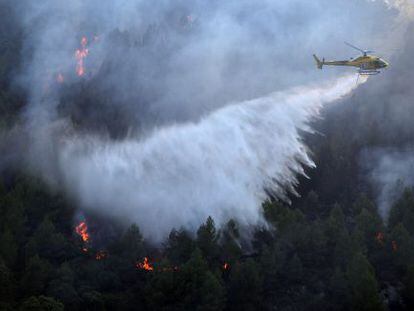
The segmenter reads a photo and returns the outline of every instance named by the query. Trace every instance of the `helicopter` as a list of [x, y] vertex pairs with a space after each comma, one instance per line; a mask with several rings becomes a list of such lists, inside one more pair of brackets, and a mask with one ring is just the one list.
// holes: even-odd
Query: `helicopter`
[[374, 55], [368, 55], [374, 51], [361, 49], [347, 42], [343, 42], [347, 45], [361, 52], [364, 55], [353, 58], [349, 59], [351, 60], [331, 61], [326, 61], [323, 57], [322, 61], [314, 54], [313, 56], [316, 62], [318, 69], [322, 69], [323, 65], [346, 66], [350, 66], [359, 68], [357, 73], [360, 75], [375, 75], [379, 74], [381, 69], [388, 67], [390, 65], [386, 61], [379, 57]]

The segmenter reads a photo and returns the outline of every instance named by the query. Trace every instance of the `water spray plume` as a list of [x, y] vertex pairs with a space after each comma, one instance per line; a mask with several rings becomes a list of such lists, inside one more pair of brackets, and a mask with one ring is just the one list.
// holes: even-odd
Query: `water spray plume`
[[318, 115], [322, 105], [336, 100], [349, 93], [356, 87], [354, 74], [336, 80], [324, 86], [296, 88], [246, 102], [236, 103], [213, 112], [198, 122], [170, 126], [158, 129], [145, 139], [131, 138], [121, 142], [106, 141], [92, 137], [75, 137], [67, 141], [61, 149], [60, 161], [66, 187], [85, 208], [96, 208], [105, 213], [128, 223], [136, 222], [146, 238], [159, 242], [168, 235], [171, 229], [183, 226], [193, 231], [211, 215], [220, 226], [233, 218], [243, 225], [253, 225], [262, 222], [261, 204], [270, 193], [277, 198], [288, 200], [287, 193], [294, 192], [298, 174], [304, 174], [304, 167], [314, 167], [301, 137], [301, 131], [312, 132], [309, 122]]

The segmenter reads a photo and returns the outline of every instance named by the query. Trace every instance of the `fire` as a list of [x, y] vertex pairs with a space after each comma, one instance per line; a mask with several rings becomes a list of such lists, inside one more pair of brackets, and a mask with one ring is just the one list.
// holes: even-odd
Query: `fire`
[[380, 232], [379, 232], [376, 234], [376, 238], [377, 242], [381, 244], [382, 245], [384, 245], [384, 233]]
[[76, 72], [78, 76], [82, 76], [85, 74], [84, 59], [88, 56], [89, 52], [89, 51], [86, 47], [88, 43], [88, 41], [86, 37], [82, 37], [81, 42], [81, 48], [76, 50], [75, 55], [77, 62], [76, 68]]
[[[155, 270], [153, 264], [149, 261], [148, 257], [144, 257], [142, 262], [137, 262], [135, 266], [139, 269], [149, 271], [153, 271]], [[157, 271], [164, 272], [179, 272], [181, 267], [173, 265], [175, 266], [163, 267], [159, 267], [158, 266]], [[223, 263], [222, 268], [224, 270], [229, 270], [230, 268], [230, 264], [226, 262]], [[97, 257], [99, 253], [100, 255], [100, 252], [98, 252], [96, 256], [97, 261], [98, 260], [102, 259]], [[108, 255], [105, 252], [103, 258]]]
[[79, 224], [75, 229], [76, 233], [82, 238], [83, 242], [87, 243], [90, 239], [89, 233], [88, 232], [88, 228], [86, 222], [82, 221], [84, 222], [79, 223]]
[[101, 260], [106, 258], [107, 257], [107, 253], [105, 251], [101, 250], [97, 252], [95, 256], [96, 261], [97, 260]]
[[140, 262], [139, 261], [136, 265], [137, 268], [149, 271], [153, 271], [154, 269], [150, 262], [149, 261], [147, 257], [144, 257], [144, 259], [142, 263]]

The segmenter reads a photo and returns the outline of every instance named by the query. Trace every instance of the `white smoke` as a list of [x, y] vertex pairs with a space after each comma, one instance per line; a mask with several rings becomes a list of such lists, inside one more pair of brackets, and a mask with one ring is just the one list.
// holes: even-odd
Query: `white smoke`
[[369, 167], [370, 173], [369, 177], [377, 192], [376, 202], [378, 207], [379, 213], [385, 222], [388, 222], [389, 213], [392, 206], [399, 198], [406, 187], [414, 187], [414, 155], [412, 149], [404, 150], [376, 149], [374, 150], [367, 150], [363, 156], [364, 163], [370, 163]]
[[266, 97], [221, 108], [196, 123], [180, 124], [155, 130], [147, 139], [130, 139], [116, 143], [92, 138], [76, 137], [66, 141], [60, 149], [60, 167], [66, 188], [76, 197], [84, 208], [98, 209], [102, 212], [127, 222], [136, 222], [146, 237], [159, 241], [167, 235], [172, 228], [184, 226], [188, 229], [195, 229], [210, 215], [220, 224], [234, 218], [243, 225], [256, 224], [262, 220], [261, 204], [266, 197], [266, 189], [279, 198], [284, 198], [286, 189], [294, 189], [297, 174], [304, 174], [303, 166], [314, 166], [301, 139], [300, 131], [310, 131], [309, 121], [316, 117], [322, 105], [338, 99], [351, 91], [356, 85], [354, 75], [344, 77], [323, 87], [296, 88], [290, 91], [274, 93]]
[[[309, 122], [317, 115], [322, 104], [333, 101], [350, 92], [355, 86], [356, 75], [348, 76], [323, 87], [298, 88], [250, 101], [225, 106], [231, 101], [241, 101], [312, 81], [331, 80], [341, 69], [330, 68], [321, 74], [315, 67], [311, 57], [312, 53], [341, 58], [350, 53], [339, 42], [346, 40], [375, 49], [375, 42], [381, 42], [397, 14], [383, 5], [361, 0], [339, 1], [324, 0], [314, 1], [169, 1], [127, 0], [122, 2], [78, 1], [57, 2], [52, 0], [39, 2], [27, 1], [13, 2], [27, 34], [23, 51], [27, 58], [20, 79], [30, 95], [24, 122], [30, 137], [26, 156], [32, 170], [52, 184], [60, 186], [79, 202], [82, 207], [99, 211], [129, 223], [136, 222], [145, 234], [158, 241], [174, 227], [182, 226], [193, 229], [211, 215], [219, 224], [232, 217], [244, 224], [256, 224], [262, 220], [260, 206], [267, 192], [284, 199], [288, 190], [293, 192], [297, 174], [303, 173], [303, 166], [313, 166], [299, 132], [310, 131]], [[77, 122], [68, 122], [69, 135], [61, 132], [62, 119], [70, 119], [74, 114], [87, 125], [105, 120], [102, 127], [121, 124], [135, 132], [144, 129], [138, 134], [119, 141], [105, 139], [105, 131], [90, 131], [88, 126], [75, 129]], [[83, 81], [74, 75], [74, 52], [84, 34], [90, 38], [98, 34], [102, 41], [91, 43], [86, 65], [87, 77]], [[49, 82], [58, 72], [65, 76], [64, 90], [82, 89], [66, 115], [59, 110], [62, 105], [60, 89]], [[194, 27], [183, 27], [181, 19], [188, 14], [198, 17]], [[52, 89], [45, 92], [44, 84]], [[147, 34], [149, 43], [143, 44]], [[113, 111], [124, 117], [119, 119]]]
[[412, 0], [384, 0], [388, 7], [397, 9], [401, 14], [409, 18], [414, 18], [414, 1]]

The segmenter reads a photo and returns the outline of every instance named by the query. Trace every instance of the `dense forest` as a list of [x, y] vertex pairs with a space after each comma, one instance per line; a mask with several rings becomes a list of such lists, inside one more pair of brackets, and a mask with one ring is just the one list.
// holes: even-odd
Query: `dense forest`
[[[177, 227], [160, 246], [144, 240], [136, 224], [126, 229], [116, 221], [82, 210], [61, 191], [49, 187], [40, 179], [26, 171], [10, 137], [3, 136], [0, 191], [0, 310], [315, 310], [414, 310], [414, 190], [398, 183], [400, 194], [392, 204], [388, 220], [385, 224], [378, 212], [375, 191], [364, 178], [359, 157], [363, 149], [379, 147], [404, 147], [413, 142], [414, 133], [406, 128], [393, 131], [389, 123], [383, 127], [381, 117], [364, 120], [364, 111], [374, 104], [381, 111], [391, 104], [378, 92], [373, 103], [366, 103], [363, 99], [374, 94], [365, 85], [352, 97], [325, 111], [323, 119], [315, 121], [314, 127], [324, 135], [304, 135], [318, 167], [307, 172], [311, 179], [301, 178], [298, 191], [302, 197], [292, 197], [292, 205], [270, 198], [261, 206], [268, 224], [245, 230], [233, 219], [220, 229], [210, 217], [193, 233]], [[16, 124], [27, 100], [25, 92], [11, 82], [21, 63], [22, 30], [14, 26], [13, 15], [2, 13], [1, 23], [9, 26], [0, 28], [0, 122], [2, 131], [6, 132]], [[72, 86], [67, 92], [82, 92], [73, 105], [87, 105], [92, 85]], [[123, 128], [109, 129], [115, 137], [122, 136]], [[75, 99], [64, 94], [62, 107]], [[93, 127], [95, 120], [75, 120], [79, 125], [83, 122]], [[402, 56], [401, 65], [411, 61], [408, 56]], [[154, 29], [149, 29], [148, 36], [154, 35]]]
[[394, 310], [410, 309], [414, 302], [413, 232], [410, 223], [414, 216], [414, 194], [409, 189], [394, 205], [388, 226], [384, 226], [376, 211], [375, 205], [363, 194], [351, 206], [325, 205], [319, 201], [316, 192], [310, 192], [300, 204], [291, 206], [268, 202], [263, 205], [266, 218], [273, 227], [253, 229], [251, 246], [241, 246], [237, 224], [231, 220], [224, 229], [217, 230], [211, 217], [199, 228], [195, 236], [184, 231], [173, 231], [160, 249], [144, 242], [137, 226], [133, 225], [124, 232], [106, 239], [105, 245], [101, 248], [94, 246], [94, 240], [99, 231], [98, 225], [109, 226], [87, 218], [86, 225], [73, 223], [76, 210], [67, 203], [61, 195], [51, 195], [38, 180], [20, 176], [1, 188], [1, 310], [81, 310], [272, 310], [381, 310], [387, 308]]

